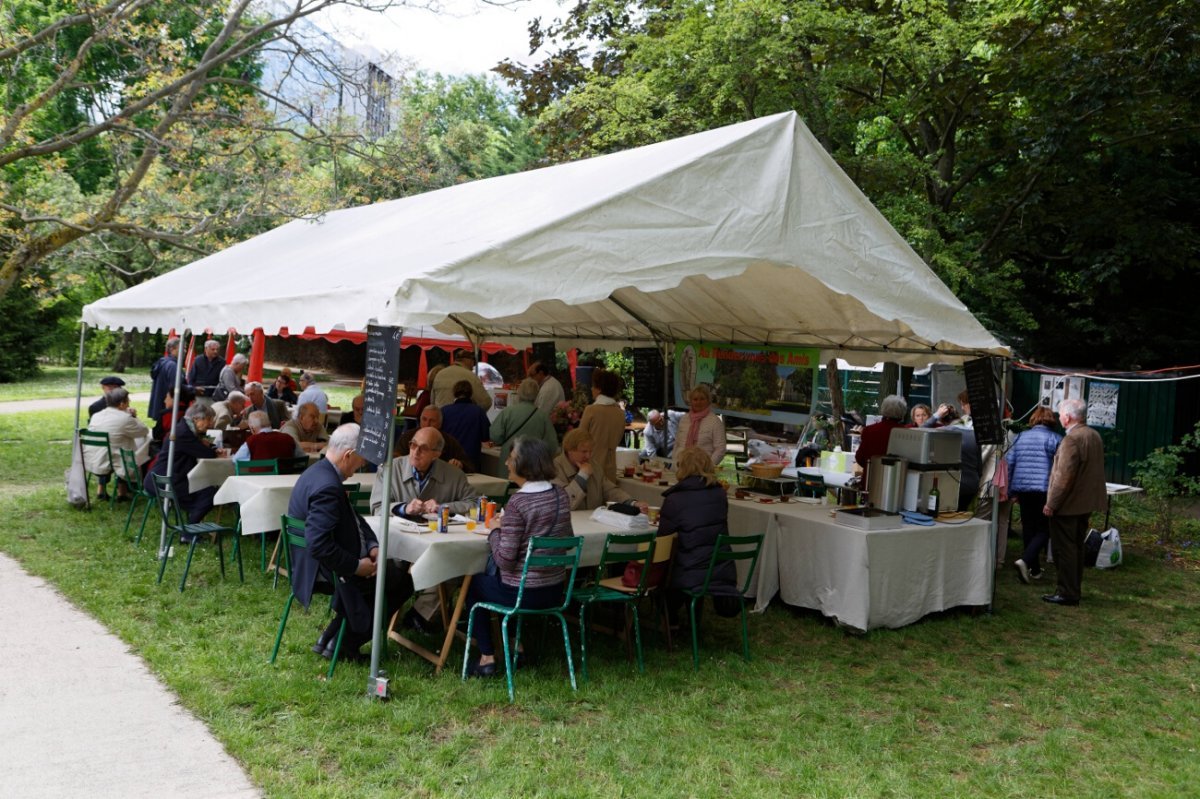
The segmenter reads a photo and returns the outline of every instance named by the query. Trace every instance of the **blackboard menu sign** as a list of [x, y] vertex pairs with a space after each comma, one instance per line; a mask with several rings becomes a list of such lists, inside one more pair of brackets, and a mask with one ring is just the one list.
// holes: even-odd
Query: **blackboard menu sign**
[[971, 410], [971, 417], [976, 439], [981, 444], [1001, 444], [1004, 440], [1004, 431], [1001, 423], [1000, 408], [997, 387], [997, 378], [992, 358], [986, 357], [964, 363], [964, 373]]
[[533, 342], [531, 346], [532, 358], [530, 362], [539, 361], [546, 366], [548, 372], [553, 376], [556, 370], [556, 349], [554, 340], [544, 342]]
[[634, 407], [662, 409], [664, 405], [664, 365], [661, 351], [656, 348], [633, 348], [633, 378], [634, 388], [633, 403]]
[[391, 453], [390, 430], [395, 411], [396, 397], [402, 327], [369, 325], [367, 336], [367, 351], [365, 369], [363, 422], [357, 446], [357, 452], [368, 461], [377, 465], [383, 464]]

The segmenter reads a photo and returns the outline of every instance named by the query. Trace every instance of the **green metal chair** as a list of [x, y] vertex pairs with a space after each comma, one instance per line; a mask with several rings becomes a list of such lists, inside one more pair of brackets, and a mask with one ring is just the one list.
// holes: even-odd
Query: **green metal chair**
[[279, 467], [279, 461], [276, 459], [262, 459], [258, 460], [234, 460], [235, 475], [259, 474], [276, 475], [280, 474]]
[[[643, 597], [647, 597], [652, 600], [660, 622], [660, 629], [668, 651], [674, 651], [669, 617], [668, 604], [665, 597], [665, 590], [670, 584], [674, 558], [677, 534], [673, 533], [666, 536], [660, 536], [656, 538], [652, 562], [656, 567], [661, 565], [665, 567], [660, 581], [656, 584], [633, 587], [625, 586], [621, 576], [605, 577], [599, 574], [599, 585], [626, 593], [642, 592]], [[628, 629], [624, 636], [628, 640]]]
[[[233, 461], [236, 476], [255, 474], [260, 475], [280, 475], [278, 459], [261, 459], [255, 460]], [[267, 569], [266, 542], [268, 531], [259, 534], [260, 542], [260, 570], [265, 573]], [[238, 536], [235, 540], [235, 546], [240, 555], [240, 544], [242, 532], [242, 525], [239, 512], [239, 519], [237, 525]]]
[[348, 489], [346, 493], [352, 507], [360, 515], [367, 516], [371, 515], [370, 502], [372, 492], [368, 490]]
[[[718, 564], [729, 561], [750, 560], [750, 565], [738, 597], [741, 615], [744, 659], [750, 660], [747, 616], [744, 595], [749, 589], [764, 538], [762, 534], [747, 536], [736, 536], [722, 535], [718, 536], [704, 581], [699, 590], [682, 589], [684, 593], [691, 598], [689, 610], [694, 666], [697, 671], [699, 667], [698, 630], [696, 612], [697, 605], [709, 592], [710, 584], [713, 573]], [[752, 547], [748, 549], [737, 550], [738, 547]]]
[[642, 566], [641, 577], [636, 588], [628, 591], [598, 582], [575, 589], [574, 596], [580, 607], [579, 619], [581, 652], [581, 668], [584, 682], [588, 680], [586, 639], [587, 631], [587, 612], [590, 606], [596, 603], [618, 603], [624, 605], [623, 610], [627, 643], [631, 616], [639, 672], [645, 673], [637, 601], [643, 597], [649, 580], [656, 546], [656, 532], [631, 534], [611, 533], [606, 537], [600, 561], [596, 572], [598, 579], [608, 575], [608, 566], [638, 561]]
[[[527, 616], [554, 616], [560, 621], [572, 689], [577, 690], [567, 623], [563, 614], [572, 600], [573, 587], [582, 551], [583, 537], [532, 537], [529, 542], [515, 604], [511, 607], [488, 602], [478, 602], [468, 610], [468, 627], [462, 674], [462, 679], [466, 681], [470, 660], [470, 650], [477, 610], [491, 611], [501, 616], [501, 628], [507, 685], [510, 701], [515, 701], [513, 681], [514, 663], [508, 628], [510, 617], [517, 616], [517, 622], [515, 646], [519, 647], [522, 621]], [[521, 607], [526, 582], [530, 569], [561, 568], [568, 569], [561, 605], [551, 608], [537, 609]]]
[[146, 491], [142, 483], [140, 469], [136, 461], [136, 453], [131, 450], [120, 448], [119, 452], [124, 473], [120, 478], [125, 484], [130, 494], [130, 506], [127, 516], [125, 535], [128, 533], [132, 517], [139, 500], [145, 499], [146, 503], [138, 534], [134, 541], [135, 545], [140, 544], [151, 507], [155, 502], [155, 497]]
[[[87, 460], [83, 456], [83, 449], [81, 449], [81, 457], [84, 463], [85, 483], [85, 492], [87, 496], [89, 509], [91, 504], [90, 478], [93, 473], [98, 477], [111, 475], [115, 479], [115, 471], [109, 434], [105, 432], [90, 431], [86, 427], [79, 430], [79, 439], [81, 448], [93, 447], [103, 450], [104, 458], [108, 465], [108, 472], [93, 472], [87, 468]], [[116, 493], [115, 489], [109, 493], [110, 508], [115, 507]]]
[[[304, 533], [304, 521], [283, 514], [281, 518], [281, 536], [290, 583], [291, 567], [291, 547], [307, 548], [307, 542]], [[275, 663], [280, 647], [282, 638], [295, 597], [294, 588], [286, 601], [270, 660], [271, 665]], [[336, 640], [334, 652], [326, 676], [327, 680], [331, 679], [335, 670], [347, 624], [343, 617]], [[337, 578], [334, 574], [332, 581], [336, 582]]]
[[[212, 535], [215, 539], [222, 578], [226, 577], [222, 540], [225, 535], [237, 535], [237, 530], [212, 522], [187, 523], [169, 478], [164, 475], [154, 475], [154, 482], [157, 493], [157, 506], [163, 522], [174, 537], [178, 537], [181, 542], [190, 542], [186, 562], [179, 586], [179, 591], [183, 593], [196, 545], [202, 536]], [[169, 553], [169, 547], [160, 556], [160, 564], [157, 582], [161, 583]], [[240, 580], [244, 583], [244, 577], [240, 550], [237, 550], [237, 560]]]

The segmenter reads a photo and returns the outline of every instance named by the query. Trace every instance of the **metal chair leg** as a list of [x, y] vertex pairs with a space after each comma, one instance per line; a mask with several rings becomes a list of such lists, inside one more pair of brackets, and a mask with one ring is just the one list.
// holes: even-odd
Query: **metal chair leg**
[[294, 593], [289, 595], [281, 620], [277, 635], [269, 662], [274, 665], [280, 648], [283, 633], [290, 614], [290, 610], [295, 597]]

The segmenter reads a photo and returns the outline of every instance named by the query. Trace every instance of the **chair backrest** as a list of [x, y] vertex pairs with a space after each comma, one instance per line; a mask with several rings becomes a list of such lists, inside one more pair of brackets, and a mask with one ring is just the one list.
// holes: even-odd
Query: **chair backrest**
[[371, 514], [371, 491], [359, 490], [355, 489], [346, 491], [347, 496], [354, 511], [360, 515], [366, 516]]
[[276, 475], [280, 474], [279, 467], [279, 463], [277, 459], [263, 459], [261, 460], [234, 460], [235, 475], [260, 474]]
[[102, 448], [107, 456], [109, 469], [112, 470], [113, 464], [112, 452], [110, 442], [110, 438], [107, 432], [92, 431], [82, 427], [79, 432], [79, 438], [81, 446]]
[[[749, 536], [741, 536], [719, 535], [715, 543], [713, 554], [700, 593], [707, 593], [714, 570], [719, 563], [728, 561], [751, 560], [744, 584], [738, 592], [744, 595], [749, 589], [764, 538], [763, 533]], [[734, 547], [753, 547], [739, 550]]]
[[281, 531], [286, 567], [289, 577], [293, 573], [291, 557], [291, 547], [307, 548], [307, 541], [305, 537], [305, 521], [283, 514], [281, 518]]
[[119, 448], [119, 455], [124, 474], [122, 478], [133, 495], [141, 494], [140, 469], [136, 460], [136, 455], [134, 451], [123, 448]]
[[657, 538], [654, 552], [653, 563], [657, 564], [670, 561], [674, 553], [674, 549], [678, 536], [677, 532], [666, 536], [662, 536]]
[[532, 569], [561, 568], [568, 569], [565, 585], [563, 603], [557, 610], [565, 610], [569, 604], [582, 551], [583, 538], [578, 536], [570, 537], [530, 537], [514, 607], [520, 607], [527, 578]]
[[158, 500], [157, 505], [161, 516], [167, 528], [175, 532], [181, 532], [185, 530], [186, 524], [182, 509], [178, 502], [171, 479], [164, 475], [154, 474], [153, 480]]
[[278, 459], [278, 474], [298, 474], [303, 472], [309, 465], [309, 459], [307, 455], [294, 457]]
[[654, 557], [657, 547], [657, 537], [655, 531], [644, 533], [609, 533], [606, 537], [597, 573], [598, 579], [602, 579], [607, 573], [609, 565], [622, 563], [637, 562], [642, 566], [640, 579], [637, 588], [638, 593], [644, 592], [650, 571], [649, 565], [654, 562]]

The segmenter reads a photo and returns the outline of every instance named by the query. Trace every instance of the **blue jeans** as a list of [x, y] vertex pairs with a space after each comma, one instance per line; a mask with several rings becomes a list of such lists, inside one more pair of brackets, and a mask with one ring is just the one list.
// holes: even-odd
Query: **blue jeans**
[[[469, 613], [473, 612], [475, 604], [479, 602], [489, 602], [511, 607], [517, 602], [517, 588], [503, 583], [499, 574], [478, 574], [474, 576], [468, 591], [466, 605]], [[561, 605], [564, 586], [559, 584], [534, 588], [526, 587], [522, 597], [522, 608], [542, 609]], [[481, 654], [493, 657], [495, 651], [489, 614], [482, 612], [475, 622], [473, 632]]]

